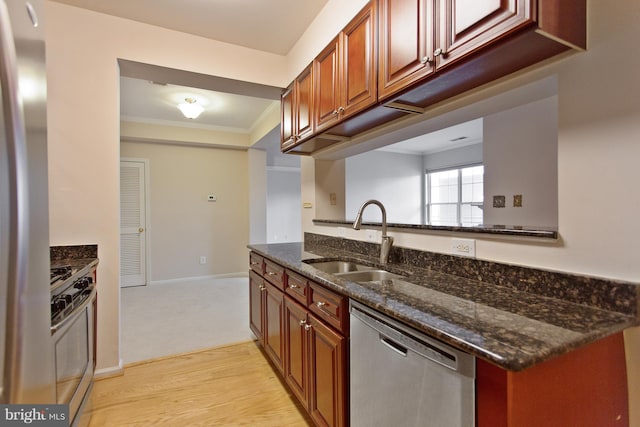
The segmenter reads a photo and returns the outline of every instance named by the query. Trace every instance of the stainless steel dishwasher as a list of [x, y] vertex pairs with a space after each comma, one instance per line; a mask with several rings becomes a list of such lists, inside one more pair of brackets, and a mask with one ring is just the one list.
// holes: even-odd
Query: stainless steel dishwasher
[[407, 426], [428, 427], [475, 426], [475, 357], [446, 345], [355, 301], [350, 301], [350, 427], [402, 427]]

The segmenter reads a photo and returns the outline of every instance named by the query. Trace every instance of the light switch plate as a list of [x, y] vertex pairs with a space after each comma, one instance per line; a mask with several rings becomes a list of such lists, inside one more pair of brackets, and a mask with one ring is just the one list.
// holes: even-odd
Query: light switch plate
[[451, 242], [452, 244], [452, 254], [457, 255], [469, 257], [476, 257], [475, 250], [475, 239], [465, 239], [453, 238]]

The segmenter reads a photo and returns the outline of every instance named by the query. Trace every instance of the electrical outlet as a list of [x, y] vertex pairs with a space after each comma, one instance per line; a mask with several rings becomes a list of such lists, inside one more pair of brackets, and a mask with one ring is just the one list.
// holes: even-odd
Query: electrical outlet
[[475, 239], [465, 239], [453, 238], [451, 242], [452, 244], [452, 254], [469, 257], [475, 257]]
[[199, 261], [202, 265], [206, 264], [207, 261], [206, 256], [200, 256], [200, 261]]
[[333, 206], [337, 205], [337, 197], [336, 193], [330, 193], [330, 205], [334, 205]]
[[215, 202], [217, 201], [217, 197], [214, 195], [208, 195], [207, 197], [207, 201], [211, 202]]

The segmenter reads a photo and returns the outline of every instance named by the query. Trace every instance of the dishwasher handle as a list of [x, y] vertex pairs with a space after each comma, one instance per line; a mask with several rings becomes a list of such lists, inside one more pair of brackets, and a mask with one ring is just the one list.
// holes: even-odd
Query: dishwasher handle
[[404, 357], [407, 357], [407, 353], [408, 349], [405, 347], [385, 336], [381, 334], [379, 336], [380, 342], [393, 351]]

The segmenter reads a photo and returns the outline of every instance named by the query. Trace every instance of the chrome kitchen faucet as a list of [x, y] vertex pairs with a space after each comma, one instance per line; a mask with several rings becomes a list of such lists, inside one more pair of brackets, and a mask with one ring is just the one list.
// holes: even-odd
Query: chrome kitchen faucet
[[355, 220], [353, 224], [353, 229], [357, 230], [361, 229], [363, 212], [366, 207], [371, 204], [375, 204], [381, 209], [382, 215], [382, 236], [380, 254], [380, 263], [387, 264], [389, 255], [393, 242], [393, 237], [387, 235], [386, 209], [380, 201], [372, 199], [365, 202], [359, 209]]

